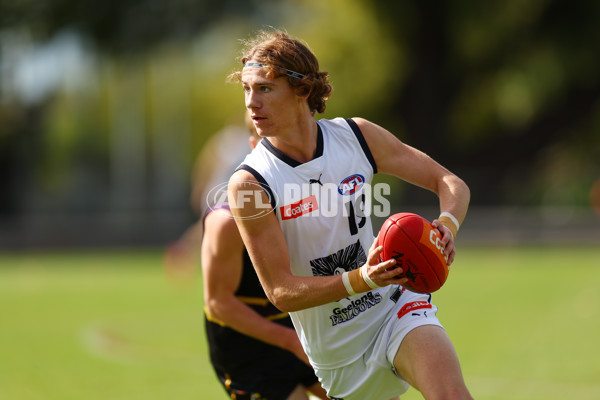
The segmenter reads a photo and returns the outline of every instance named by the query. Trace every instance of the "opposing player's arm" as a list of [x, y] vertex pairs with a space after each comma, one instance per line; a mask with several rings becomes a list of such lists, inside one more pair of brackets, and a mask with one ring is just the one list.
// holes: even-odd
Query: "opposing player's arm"
[[277, 324], [266, 319], [238, 299], [235, 294], [242, 278], [243, 264], [243, 242], [230, 213], [225, 210], [215, 210], [205, 218], [205, 230], [201, 250], [204, 285], [204, 297], [208, 313], [213, 317], [239, 332], [275, 346], [291, 351], [304, 361], [308, 362], [295, 331], [287, 327]]
[[[470, 198], [470, 191], [465, 182], [424, 153], [402, 142], [387, 130], [362, 118], [353, 118], [361, 130], [378, 167], [379, 172], [392, 175], [413, 184], [434, 192], [439, 198], [441, 211], [451, 213], [461, 224], [466, 215]], [[453, 238], [449, 230], [444, 229], [443, 244], [452, 243], [446, 250], [450, 257], [449, 264], [453, 256]], [[440, 224], [437, 220], [433, 224], [441, 228]]]
[[[267, 296], [275, 306], [284, 311], [294, 311], [308, 308], [332, 302], [348, 296], [348, 292], [345, 287], [340, 275], [323, 277], [304, 277], [296, 276], [291, 273], [289, 254], [285, 238], [278, 221], [274, 213], [264, 214], [264, 209], [258, 205], [269, 203], [266, 193], [260, 187], [253, 175], [241, 169], [233, 175], [229, 183], [229, 203], [242, 237]], [[249, 187], [259, 188], [255, 195], [259, 197], [259, 202], [254, 203], [254, 193], [249, 195]], [[370, 263], [376, 264], [378, 253], [370, 254], [368, 259]], [[378, 281], [379, 286], [393, 282], [393, 277], [385, 275], [388, 281]], [[389, 266], [382, 263], [380, 268], [384, 269]]]

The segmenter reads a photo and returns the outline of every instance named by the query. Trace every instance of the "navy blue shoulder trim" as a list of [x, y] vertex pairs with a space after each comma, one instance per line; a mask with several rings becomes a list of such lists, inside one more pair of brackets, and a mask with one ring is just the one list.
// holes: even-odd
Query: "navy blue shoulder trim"
[[317, 133], [317, 146], [315, 152], [314, 158], [317, 158], [322, 156], [323, 155], [324, 147], [324, 142], [323, 135], [321, 127], [317, 121], [318, 132]]
[[377, 173], [377, 168], [376, 163], [372, 154], [364, 137], [362, 132], [358, 126], [355, 121], [350, 118], [346, 119], [346, 120], [349, 125], [353, 131], [363, 150], [365, 154], [373, 169], [373, 173]]
[[270, 200], [271, 206], [276, 213], [276, 199], [272, 190], [262, 175], [257, 171], [248, 165], [246, 164], [241, 164], [236, 170], [236, 171], [240, 170], [244, 170], [252, 174], [266, 193]]

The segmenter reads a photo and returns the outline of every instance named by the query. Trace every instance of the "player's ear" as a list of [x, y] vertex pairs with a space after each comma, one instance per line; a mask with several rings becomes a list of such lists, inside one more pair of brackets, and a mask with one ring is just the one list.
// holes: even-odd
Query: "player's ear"
[[297, 94], [296, 96], [298, 104], [307, 103], [308, 105], [308, 98], [310, 94], [309, 92], [308, 94], [302, 95]]
[[311, 92], [310, 88], [306, 86], [295, 87], [295, 95], [304, 100], [307, 100]]

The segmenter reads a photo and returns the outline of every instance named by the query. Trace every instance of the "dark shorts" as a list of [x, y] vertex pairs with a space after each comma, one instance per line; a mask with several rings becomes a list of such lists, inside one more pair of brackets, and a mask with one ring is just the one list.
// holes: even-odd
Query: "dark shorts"
[[264, 360], [258, 359], [256, 361], [258, 368], [254, 371], [246, 371], [242, 374], [230, 374], [215, 367], [215, 370], [220, 381], [223, 386], [232, 399], [241, 400], [286, 400], [289, 396], [298, 385], [309, 387], [318, 382], [318, 380], [311, 367], [302, 362], [290, 353], [290, 357], [285, 357], [286, 359], [281, 362], [265, 364]]
[[[298, 385], [309, 387], [318, 382], [318, 378], [311, 367], [303, 362], [290, 352], [242, 334], [230, 328], [206, 320], [207, 335], [212, 365], [220, 381], [232, 399], [241, 400], [286, 400]], [[292, 329], [292, 320], [289, 317], [272, 321]]]

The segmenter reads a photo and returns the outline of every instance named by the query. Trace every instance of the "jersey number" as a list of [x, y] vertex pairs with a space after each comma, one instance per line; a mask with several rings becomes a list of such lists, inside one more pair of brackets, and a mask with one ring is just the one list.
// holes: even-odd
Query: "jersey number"
[[364, 210], [365, 206], [365, 195], [363, 192], [356, 200], [354, 204], [351, 200], [345, 203], [346, 210], [348, 217], [349, 227], [351, 235], [355, 235], [359, 232], [357, 231], [364, 226], [366, 222], [366, 218]]

